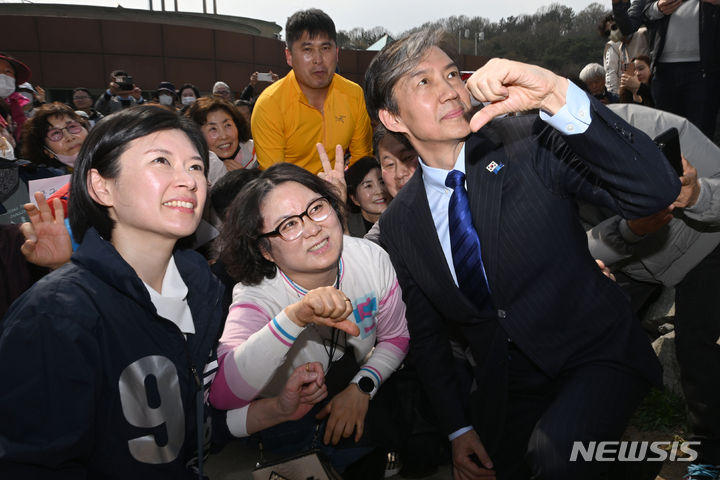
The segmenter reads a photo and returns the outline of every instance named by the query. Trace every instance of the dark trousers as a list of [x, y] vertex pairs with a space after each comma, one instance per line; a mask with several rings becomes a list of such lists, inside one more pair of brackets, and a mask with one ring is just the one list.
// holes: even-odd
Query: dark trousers
[[586, 463], [580, 459], [576, 462], [569, 461], [574, 441], [619, 440], [631, 415], [649, 389], [648, 383], [638, 376], [615, 365], [596, 363], [587, 364], [571, 369], [555, 379], [549, 379], [520, 351], [511, 347], [508, 353], [508, 400], [505, 423], [498, 444], [490, 446], [498, 479], [590, 480], [604, 477], [610, 463]]
[[720, 102], [720, 75], [703, 71], [699, 62], [684, 62], [680, 63], [657, 63], [652, 82], [652, 94], [657, 108], [666, 111], [685, 117], [700, 129], [707, 136], [712, 140]]
[[716, 342], [720, 341], [720, 245], [702, 260], [676, 287], [676, 351], [681, 370], [681, 380], [688, 406], [690, 427], [694, 435], [693, 440], [701, 441], [697, 462], [720, 465], [720, 346]]

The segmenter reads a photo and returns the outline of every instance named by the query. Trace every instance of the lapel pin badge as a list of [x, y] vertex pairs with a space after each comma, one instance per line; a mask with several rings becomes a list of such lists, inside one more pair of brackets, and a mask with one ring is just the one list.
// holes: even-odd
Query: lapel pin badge
[[486, 167], [487, 170], [495, 174], [498, 174], [500, 170], [504, 167], [504, 163], [498, 163], [494, 161], [491, 161]]

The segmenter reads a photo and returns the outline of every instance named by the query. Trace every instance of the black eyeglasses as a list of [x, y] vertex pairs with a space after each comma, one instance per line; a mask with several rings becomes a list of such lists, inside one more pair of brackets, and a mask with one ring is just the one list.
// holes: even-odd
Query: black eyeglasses
[[318, 222], [325, 220], [329, 216], [332, 211], [332, 207], [327, 197], [320, 197], [310, 203], [305, 212], [288, 217], [281, 222], [275, 230], [259, 235], [259, 238], [274, 236], [281, 236], [284, 240], [289, 241], [297, 239], [302, 235], [304, 228], [303, 216], [307, 216], [311, 221]]
[[78, 134], [83, 130], [83, 126], [77, 122], [73, 122], [62, 128], [53, 128], [49, 129], [46, 135], [47, 138], [52, 141], [60, 141], [64, 135], [63, 131], [67, 130], [66, 131], [71, 134]]

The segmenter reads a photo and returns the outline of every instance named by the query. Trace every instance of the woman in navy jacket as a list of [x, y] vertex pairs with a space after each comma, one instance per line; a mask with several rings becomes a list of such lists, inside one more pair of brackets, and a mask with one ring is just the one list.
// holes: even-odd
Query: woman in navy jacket
[[[232, 412], [217, 412], [205, 404], [206, 390], [217, 369], [216, 344], [220, 332], [222, 287], [199, 254], [178, 248], [178, 241], [193, 234], [201, 218], [206, 197], [208, 152], [204, 138], [192, 121], [157, 107], [139, 106], [110, 116], [93, 130], [81, 150], [71, 182], [69, 216], [73, 234], [80, 245], [70, 262], [45, 277], [15, 302], [0, 325], [0, 446], [0, 478], [190, 478], [202, 476], [201, 460], [211, 437], [226, 438], [235, 430]], [[242, 428], [250, 433], [306, 411], [325, 394], [320, 365], [309, 364], [298, 369], [281, 396], [255, 405]]]

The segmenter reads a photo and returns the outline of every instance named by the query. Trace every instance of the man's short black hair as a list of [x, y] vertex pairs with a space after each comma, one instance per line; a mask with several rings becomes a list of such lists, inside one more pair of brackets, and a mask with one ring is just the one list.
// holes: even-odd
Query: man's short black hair
[[307, 32], [310, 39], [314, 39], [321, 35], [325, 35], [337, 45], [337, 37], [335, 25], [332, 19], [324, 12], [318, 9], [309, 9], [296, 12], [288, 18], [285, 28], [286, 44], [288, 49], [291, 49], [293, 43], [297, 40], [302, 37], [303, 33]]

